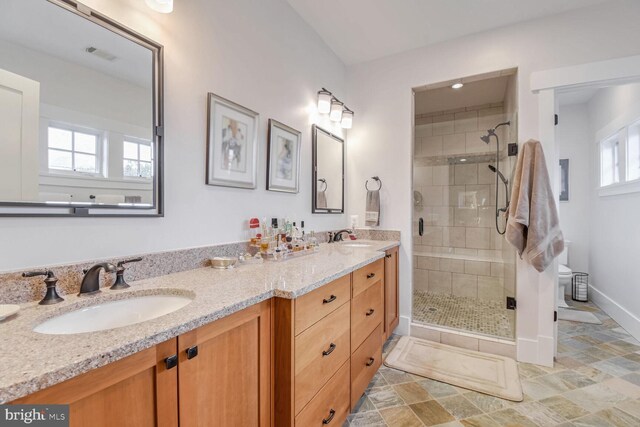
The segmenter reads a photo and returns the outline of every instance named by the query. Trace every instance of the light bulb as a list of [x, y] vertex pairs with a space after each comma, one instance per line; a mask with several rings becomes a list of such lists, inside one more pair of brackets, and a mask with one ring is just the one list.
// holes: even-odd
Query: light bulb
[[354, 112], [350, 110], [345, 108], [342, 114], [341, 127], [345, 129], [350, 129], [352, 128], [352, 124]]
[[323, 114], [327, 114], [330, 112], [332, 95], [330, 92], [325, 89], [318, 92], [318, 96], [317, 107], [318, 113]]
[[334, 98], [331, 103], [330, 118], [330, 120], [336, 122], [340, 122], [342, 117], [344, 105], [343, 103]]
[[459, 89], [463, 87], [465, 85], [461, 82], [457, 82], [455, 83], [451, 86], [453, 90], [454, 89]]

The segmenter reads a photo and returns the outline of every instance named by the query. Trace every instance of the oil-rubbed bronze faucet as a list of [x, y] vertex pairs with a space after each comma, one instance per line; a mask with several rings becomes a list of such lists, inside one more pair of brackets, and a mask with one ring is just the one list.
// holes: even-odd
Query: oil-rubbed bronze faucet
[[353, 231], [349, 229], [344, 229], [335, 232], [333, 239], [334, 242], [338, 242], [343, 241], [343, 233], [352, 234], [353, 234]]
[[81, 283], [80, 291], [78, 295], [88, 294], [92, 294], [100, 292], [99, 285], [100, 274], [100, 270], [103, 269], [107, 272], [112, 272], [116, 271], [116, 267], [110, 263], [99, 263], [84, 271], [85, 274]]

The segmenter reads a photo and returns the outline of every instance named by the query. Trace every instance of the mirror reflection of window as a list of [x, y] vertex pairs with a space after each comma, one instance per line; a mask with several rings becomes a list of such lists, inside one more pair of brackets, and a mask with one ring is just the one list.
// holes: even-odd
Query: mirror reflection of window
[[153, 160], [153, 151], [150, 141], [136, 141], [129, 139], [125, 139], [123, 145], [123, 176], [127, 178], [135, 177], [150, 179], [153, 175], [153, 168], [152, 164]]
[[98, 134], [92, 134], [53, 126], [49, 126], [48, 131], [48, 166], [50, 170], [55, 170], [81, 173], [96, 174], [100, 174], [100, 162], [98, 156]]

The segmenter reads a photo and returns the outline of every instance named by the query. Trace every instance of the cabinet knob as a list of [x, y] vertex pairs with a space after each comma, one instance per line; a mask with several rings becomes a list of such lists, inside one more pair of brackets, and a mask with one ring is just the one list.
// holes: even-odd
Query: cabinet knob
[[375, 277], [375, 273], [371, 273], [366, 275], [367, 279], [371, 279], [371, 278]]
[[197, 356], [198, 354], [198, 348], [197, 346], [193, 346], [186, 349], [187, 359], [191, 359]]
[[332, 294], [329, 299], [323, 299], [323, 304], [327, 304], [332, 302], [336, 300], [337, 298], [336, 296]]
[[386, 254], [385, 257], [387, 258], [391, 258], [392, 255], [390, 254]]
[[335, 415], [336, 411], [333, 409], [331, 409], [328, 417], [322, 420], [324, 426], [330, 423], [333, 419]]
[[323, 351], [322, 354], [323, 356], [327, 356], [329, 355], [335, 350], [336, 346], [334, 343], [331, 343], [328, 349]]
[[371, 356], [366, 364], [367, 367], [369, 367], [373, 365], [375, 361], [376, 360], [372, 357]]
[[366, 316], [370, 316], [376, 311], [373, 309], [369, 309], [366, 314]]
[[166, 369], [169, 370], [177, 366], [178, 362], [178, 357], [177, 355], [173, 355], [168, 357], [164, 359]]

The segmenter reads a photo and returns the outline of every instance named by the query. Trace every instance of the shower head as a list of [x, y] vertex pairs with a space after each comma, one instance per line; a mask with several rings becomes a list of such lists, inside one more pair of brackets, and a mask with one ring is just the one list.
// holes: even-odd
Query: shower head
[[506, 185], [507, 185], [508, 181], [500, 171], [496, 169], [496, 167], [492, 165], [488, 165], [488, 167], [493, 173], [497, 173], [502, 182]]
[[510, 121], [506, 121], [508, 122], [504, 122], [497, 124], [494, 128], [487, 130], [487, 134], [480, 137], [481, 140], [487, 144], [491, 143], [490, 142], [490, 137], [493, 136], [497, 136], [495, 133], [496, 129], [497, 129], [502, 126], [508, 126], [510, 125]]

